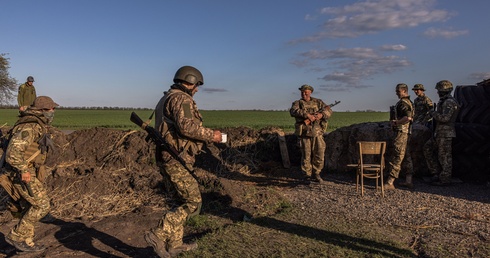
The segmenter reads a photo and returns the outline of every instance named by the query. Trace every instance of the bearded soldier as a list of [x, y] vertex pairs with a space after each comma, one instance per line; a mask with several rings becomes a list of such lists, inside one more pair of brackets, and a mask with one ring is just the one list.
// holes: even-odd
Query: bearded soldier
[[[5, 238], [6, 242], [12, 245], [20, 251], [28, 252], [43, 251], [44, 247], [33, 243], [35, 223], [48, 214], [50, 207], [50, 200], [44, 185], [45, 171], [43, 165], [47, 155], [48, 147], [52, 146], [50, 136], [48, 129], [53, 120], [55, 109], [58, 105], [50, 97], [44, 96], [40, 96], [35, 99], [33, 105], [20, 114], [20, 117], [10, 132], [11, 137], [6, 152], [6, 178], [3, 177], [2, 180], [8, 179], [10, 183], [6, 190], [16, 201], [18, 207], [22, 210], [21, 217], [19, 221]], [[20, 207], [19, 202], [24, 203], [26, 207]], [[1, 185], [5, 187], [4, 181]]]
[[415, 84], [413, 88], [412, 89], [417, 96], [414, 101], [414, 106], [415, 112], [413, 122], [418, 124], [422, 124], [423, 125], [428, 126], [430, 122], [432, 119], [429, 113], [433, 108], [433, 103], [431, 99], [426, 95], [425, 94], [425, 89], [423, 85], [421, 84]]
[[455, 122], [460, 108], [456, 100], [451, 95], [453, 88], [451, 81], [443, 80], [437, 83], [435, 88], [437, 91], [439, 98], [436, 111], [431, 111], [430, 113], [436, 124], [434, 135], [424, 146], [424, 155], [426, 159], [430, 174], [432, 175], [431, 182], [433, 185], [444, 186], [451, 184], [452, 168], [452, 138], [456, 137]]
[[174, 197], [175, 201], [173, 207], [163, 215], [157, 226], [145, 234], [145, 239], [148, 243], [160, 257], [173, 257], [184, 251], [189, 251], [197, 248], [197, 243], [183, 244], [184, 222], [192, 216], [199, 214], [202, 202], [198, 184], [187, 167], [192, 167], [195, 161], [195, 155], [200, 152], [203, 142], [220, 142], [222, 138], [221, 132], [202, 126], [202, 117], [193, 98], [194, 94], [198, 91], [198, 86], [203, 85], [203, 76], [199, 70], [191, 66], [182, 66], [176, 73], [173, 79], [174, 83], [157, 104], [155, 111], [155, 126], [169, 145], [180, 152], [180, 157], [186, 162], [186, 168], [168, 152], [157, 147], [156, 152], [156, 160], [164, 179], [165, 190]]
[[325, 141], [323, 136], [327, 127], [327, 122], [333, 112], [329, 106], [324, 103], [321, 99], [311, 97], [311, 95], [314, 90], [312, 86], [304, 84], [300, 87], [301, 95], [301, 99], [293, 102], [290, 111], [290, 115], [295, 118], [295, 133], [299, 139], [302, 157], [301, 162], [301, 168], [307, 179], [315, 180], [320, 183], [324, 183], [320, 174], [324, 166], [324, 160], [326, 146]]

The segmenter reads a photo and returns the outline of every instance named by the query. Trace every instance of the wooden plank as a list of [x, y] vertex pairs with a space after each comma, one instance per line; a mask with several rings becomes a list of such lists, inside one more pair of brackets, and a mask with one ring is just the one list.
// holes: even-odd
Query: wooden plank
[[284, 132], [282, 130], [277, 132], [278, 136], [280, 150], [283, 164], [284, 168], [289, 168], [291, 167], [290, 162], [287, 146], [287, 145]]

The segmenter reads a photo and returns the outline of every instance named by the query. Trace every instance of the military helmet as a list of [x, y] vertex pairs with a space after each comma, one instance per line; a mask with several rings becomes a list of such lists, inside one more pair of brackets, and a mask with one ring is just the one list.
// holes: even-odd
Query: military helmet
[[50, 97], [46, 96], [40, 96], [35, 99], [33, 105], [30, 107], [33, 109], [40, 110], [44, 109], [48, 109], [48, 110], [59, 106], [59, 104], [55, 103]]
[[314, 90], [315, 89], [311, 86], [307, 84], [302, 85], [299, 89], [301, 91], [310, 90], [312, 93]]
[[453, 90], [453, 86], [451, 82], [447, 80], [442, 80], [437, 83], [435, 88], [437, 91], [446, 92], [451, 92]]
[[421, 84], [415, 84], [413, 88], [411, 89], [414, 90], [420, 90], [425, 91], [425, 89], [423, 85]]
[[192, 84], [200, 85], [204, 84], [203, 77], [202, 73], [197, 69], [195, 67], [189, 66], [184, 66], [180, 68], [179, 68], [176, 73], [173, 79], [174, 83], [182, 82], [186, 82]]
[[34, 80], [33, 76], [28, 76], [27, 78], [27, 82], [34, 82]]

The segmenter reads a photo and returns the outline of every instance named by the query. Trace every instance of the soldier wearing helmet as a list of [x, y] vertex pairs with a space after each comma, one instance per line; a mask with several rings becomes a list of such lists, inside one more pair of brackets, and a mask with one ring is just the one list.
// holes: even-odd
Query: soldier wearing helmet
[[394, 182], [399, 176], [402, 167], [405, 168], [406, 181], [399, 184], [410, 188], [413, 187], [412, 181], [413, 167], [411, 156], [408, 147], [409, 138], [411, 133], [411, 124], [413, 120], [414, 110], [408, 91], [408, 86], [404, 83], [400, 83], [396, 85], [396, 94], [399, 99], [395, 106], [395, 116], [394, 120], [390, 121], [395, 132], [394, 145], [394, 151], [392, 159], [389, 162], [390, 166], [389, 175], [387, 181], [384, 185], [384, 190], [390, 190], [395, 189]]
[[439, 102], [438, 102], [436, 111], [430, 111], [430, 114], [436, 125], [433, 136], [424, 146], [424, 155], [427, 161], [428, 168], [432, 176], [432, 185], [445, 186], [451, 184], [452, 170], [452, 138], [456, 137], [455, 122], [459, 112], [460, 107], [456, 100], [451, 95], [453, 88], [451, 81], [443, 80], [437, 83], [435, 88], [439, 96]]
[[[203, 76], [199, 70], [191, 66], [183, 66], [177, 70], [173, 79], [174, 83], [157, 104], [155, 111], [155, 126], [170, 145], [181, 152], [180, 155], [187, 164], [192, 167], [195, 161], [195, 155], [201, 152], [202, 143], [221, 142], [222, 136], [220, 131], [207, 128], [202, 125], [202, 117], [193, 98], [194, 94], [198, 91], [198, 87], [204, 83]], [[183, 243], [184, 223], [190, 217], [199, 214], [202, 202], [201, 196], [197, 182], [187, 169], [169, 153], [157, 146], [156, 153], [157, 164], [164, 179], [165, 189], [176, 199], [175, 206], [165, 213], [157, 226], [145, 234], [145, 239], [148, 243], [160, 257], [173, 257], [182, 252], [198, 248], [196, 243], [187, 244]]]
[[[9, 205], [11, 212], [17, 212], [21, 217], [19, 221], [5, 238], [6, 242], [12, 245], [20, 251], [29, 252], [41, 251], [45, 248], [33, 242], [34, 235], [35, 223], [47, 215], [50, 209], [50, 201], [44, 183], [46, 173], [44, 165], [47, 155], [52, 145], [49, 132], [50, 126], [54, 115], [55, 109], [58, 105], [49, 97], [45, 96], [41, 96], [34, 99], [32, 106], [20, 113], [20, 117], [9, 133], [10, 135], [9, 143], [6, 151], [6, 173], [7, 177], [2, 178], [1, 184], [7, 191], [11, 195], [12, 199]], [[19, 204], [26, 203], [24, 207]], [[5, 187], [7, 185], [12, 187]]]
[[33, 76], [28, 76], [25, 83], [21, 85], [18, 89], [18, 96], [17, 96], [19, 111], [25, 111], [28, 107], [32, 105], [37, 96], [36, 94], [36, 90], [33, 84], [34, 80]]
[[412, 89], [417, 96], [414, 101], [414, 106], [415, 112], [414, 119], [414, 123], [421, 124], [426, 126], [430, 126], [429, 125], [432, 119], [430, 115], [429, 116], [429, 111], [433, 109], [433, 103], [431, 99], [426, 95], [425, 94], [425, 89], [423, 85], [421, 84], [415, 84], [413, 88]]
[[324, 166], [324, 160], [326, 145], [323, 135], [324, 135], [327, 125], [328, 120], [333, 113], [329, 106], [324, 103], [321, 99], [311, 97], [311, 95], [314, 90], [312, 86], [305, 84], [299, 88], [301, 95], [301, 99], [293, 102], [290, 111], [290, 115], [295, 118], [295, 133], [299, 140], [302, 157], [301, 160], [301, 169], [305, 175], [305, 179], [323, 183], [323, 181], [320, 174]]

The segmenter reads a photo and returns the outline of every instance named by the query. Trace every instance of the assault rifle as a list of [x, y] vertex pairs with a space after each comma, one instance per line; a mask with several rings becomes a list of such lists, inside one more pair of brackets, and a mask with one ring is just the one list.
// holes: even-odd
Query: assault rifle
[[[396, 111], [395, 106], [390, 106], [390, 123], [391, 125], [391, 121], [395, 120], [397, 119], [396, 115]], [[396, 129], [396, 126], [393, 125], [391, 126], [393, 131], [396, 131], [397, 127]]]
[[137, 125], [148, 133], [148, 135], [145, 140], [147, 141], [153, 141], [155, 144], [171, 154], [173, 158], [180, 162], [190, 173], [193, 173], [193, 168], [188, 165], [182, 158], [179, 153], [179, 151], [167, 143], [160, 133], [154, 128], [150, 126], [147, 122], [143, 122], [141, 118], [134, 112], [132, 112], [130, 117], [130, 121]]
[[[314, 115], [324, 111], [327, 107], [331, 107], [330, 108], [340, 103], [342, 101], [335, 101], [335, 102], [326, 106], [322, 109], [314, 113]], [[313, 122], [308, 118], [304, 120], [305, 125], [309, 125]]]

